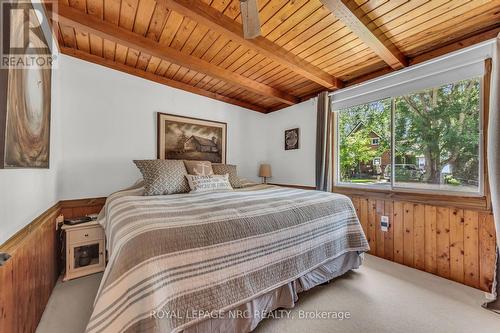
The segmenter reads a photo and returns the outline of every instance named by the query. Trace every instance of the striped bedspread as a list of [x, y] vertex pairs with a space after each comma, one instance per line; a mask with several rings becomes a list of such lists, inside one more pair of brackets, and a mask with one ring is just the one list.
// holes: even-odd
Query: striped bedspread
[[177, 332], [204, 319], [220, 316], [239, 305], [289, 282], [314, 269], [324, 263], [349, 251], [365, 252], [369, 248], [351, 201], [344, 195], [263, 185], [259, 185], [235, 191], [146, 197], [141, 195], [144, 189], [138, 188], [115, 193], [109, 197], [99, 219], [106, 231], [109, 260], [86, 332]]

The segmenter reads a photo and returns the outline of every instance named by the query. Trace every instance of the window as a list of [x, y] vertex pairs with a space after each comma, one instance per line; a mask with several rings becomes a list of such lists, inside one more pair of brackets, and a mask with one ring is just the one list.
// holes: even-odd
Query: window
[[338, 146], [336, 185], [368, 186], [380, 188], [407, 189], [418, 191], [440, 191], [459, 194], [480, 194], [482, 190], [481, 184], [482, 176], [480, 171], [482, 167], [481, 101], [481, 78], [475, 78], [442, 85], [401, 96], [393, 97], [342, 109], [337, 112], [337, 124], [336, 131]]
[[[385, 99], [369, 103], [348, 108], [338, 112], [338, 129], [339, 144], [338, 148], [339, 154], [338, 162], [339, 178], [340, 183], [349, 184], [380, 185], [390, 185], [390, 175], [386, 176], [384, 172], [386, 165], [382, 162], [390, 163], [391, 149], [391, 99]], [[372, 145], [374, 136], [378, 137], [378, 145]], [[374, 163], [377, 158], [380, 163]], [[386, 157], [384, 160], [382, 156]]]

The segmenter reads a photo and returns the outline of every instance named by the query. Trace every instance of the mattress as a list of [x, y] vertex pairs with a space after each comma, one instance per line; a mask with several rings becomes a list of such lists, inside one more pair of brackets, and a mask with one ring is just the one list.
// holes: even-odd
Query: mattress
[[205, 320], [189, 327], [182, 332], [185, 333], [205, 333], [238, 332], [243, 333], [253, 331], [261, 321], [270, 318], [289, 318], [291, 313], [279, 311], [273, 315], [273, 310], [290, 309], [294, 308], [299, 298], [299, 294], [319, 285], [330, 282], [333, 279], [342, 275], [351, 270], [358, 269], [362, 262], [363, 254], [359, 254], [354, 252], [348, 252], [320, 266], [298, 278], [263, 295], [257, 297], [239, 306], [224, 313], [222, 316]]
[[[345, 258], [357, 258], [369, 248], [350, 199], [339, 194], [260, 185], [233, 191], [170, 195], [149, 197], [142, 195], [143, 189], [139, 187], [113, 194], [108, 199], [99, 219], [106, 232], [109, 259], [86, 332], [179, 332], [200, 329], [200, 325], [231, 325], [224, 317], [231, 310], [264, 300], [277, 291], [290, 291], [285, 305], [290, 306], [300, 281], [300, 290], [307, 289], [306, 280], [310, 280], [330, 262], [344, 262]], [[258, 321], [254, 318], [247, 322], [236, 321], [237, 331], [252, 330]], [[332, 271], [333, 275], [357, 267], [359, 263], [349, 259], [346, 265]], [[280, 298], [267, 303], [270, 309], [281, 305]]]

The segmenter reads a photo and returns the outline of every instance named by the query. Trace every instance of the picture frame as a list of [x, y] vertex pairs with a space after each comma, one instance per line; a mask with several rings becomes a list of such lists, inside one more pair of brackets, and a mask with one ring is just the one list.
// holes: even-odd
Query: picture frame
[[295, 128], [291, 129], [285, 130], [284, 135], [284, 149], [287, 150], [294, 150], [299, 149], [300, 133], [300, 132], [299, 128]]
[[[41, 67], [4, 67], [0, 69], [0, 169], [16, 169], [20, 168], [43, 169], [50, 169], [50, 141], [52, 73], [52, 64]], [[44, 32], [36, 15], [29, 15], [29, 24], [33, 26], [32, 30], [37, 37], [37, 41], [34, 45], [22, 43], [21, 34], [4, 33], [12, 31], [19, 31], [25, 27], [27, 21], [11, 20], [10, 15], [5, 15], [2, 25], [4, 42], [2, 45], [11, 45], [11, 37], [20, 38], [14, 45], [24, 45], [20, 53], [32, 54], [38, 52], [50, 54], [50, 43], [48, 43], [48, 37]], [[26, 2], [11, 4], [9, 8], [20, 8], [31, 13], [35, 11], [33, 4]]]
[[227, 123], [203, 119], [157, 112], [157, 159], [164, 159], [187, 160], [205, 160], [214, 163], [226, 163], [227, 153]]

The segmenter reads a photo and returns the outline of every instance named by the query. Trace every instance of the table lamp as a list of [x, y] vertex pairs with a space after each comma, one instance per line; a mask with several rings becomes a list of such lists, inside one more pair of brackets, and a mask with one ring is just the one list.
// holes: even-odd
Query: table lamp
[[266, 184], [267, 182], [267, 178], [272, 177], [271, 167], [270, 164], [261, 164], [260, 166], [259, 173], [259, 177], [262, 177], [263, 179], [263, 183]]

